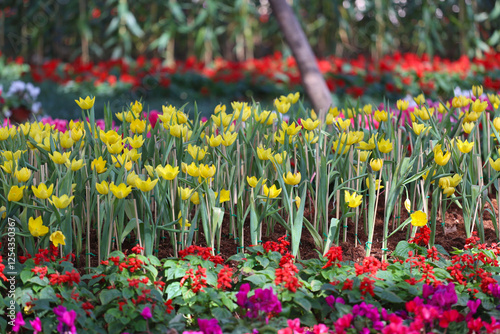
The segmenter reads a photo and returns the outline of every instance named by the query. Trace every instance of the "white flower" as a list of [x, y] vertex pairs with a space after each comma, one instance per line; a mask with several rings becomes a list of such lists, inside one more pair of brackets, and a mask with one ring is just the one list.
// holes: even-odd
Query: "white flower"
[[35, 87], [32, 83], [28, 83], [26, 86], [26, 90], [28, 91], [31, 96], [33, 100], [36, 100], [40, 92], [40, 88], [39, 87]]

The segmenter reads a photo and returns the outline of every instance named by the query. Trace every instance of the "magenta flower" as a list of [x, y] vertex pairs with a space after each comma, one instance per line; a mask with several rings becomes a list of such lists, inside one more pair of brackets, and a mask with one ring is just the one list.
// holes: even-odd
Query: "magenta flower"
[[212, 319], [202, 319], [198, 318], [198, 324], [203, 334], [221, 334], [223, 333], [219, 325], [218, 320], [214, 318]]
[[152, 316], [151, 309], [147, 306], [146, 306], [141, 313], [141, 314], [145, 320], [147, 320], [151, 318]]
[[236, 295], [237, 301], [237, 305], [241, 307], [245, 307], [248, 300], [248, 296], [247, 298], [248, 293], [250, 290], [250, 284], [248, 283], [244, 283], [246, 284], [242, 284], [239, 291]]
[[21, 327], [25, 325], [25, 321], [24, 320], [21, 312], [18, 312], [14, 321], [14, 325], [13, 325], [12, 329], [14, 332], [18, 332], [21, 328]]
[[76, 329], [75, 322], [77, 315], [74, 310], [66, 311], [68, 310], [63, 305], [53, 308], [53, 311], [56, 315], [58, 319], [59, 323], [56, 329], [60, 332], [75, 334], [77, 333]]
[[42, 332], [42, 326], [41, 321], [39, 317], [35, 317], [37, 318], [34, 320], [30, 320], [30, 323], [33, 328], [34, 332], [33, 334], [37, 334], [41, 332]]
[[337, 303], [341, 304], [345, 304], [345, 303], [344, 299], [340, 297], [336, 298], [332, 295], [325, 297], [325, 300], [330, 307], [334, 308]]

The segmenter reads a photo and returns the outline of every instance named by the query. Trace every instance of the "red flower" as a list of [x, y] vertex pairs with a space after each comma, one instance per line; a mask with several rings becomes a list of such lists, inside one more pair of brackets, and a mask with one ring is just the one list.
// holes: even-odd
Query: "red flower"
[[367, 293], [371, 295], [372, 296], [374, 296], [374, 281], [370, 279], [371, 278], [365, 276], [360, 284], [360, 289], [361, 293], [363, 296], [367, 294]]
[[172, 310], [174, 310], [174, 307], [170, 304], [172, 304], [172, 299], [168, 299], [170, 300], [166, 300], [168, 301], [163, 304], [166, 306], [166, 312], [169, 314], [171, 314]]
[[218, 274], [217, 284], [218, 282], [217, 288], [220, 289], [224, 290], [227, 288], [231, 288], [233, 270], [228, 266], [226, 264], [221, 270]]
[[[39, 278], [43, 280], [43, 279], [47, 273], [47, 268], [46, 266], [40, 267], [36, 266], [35, 268], [31, 269], [31, 270], [33, 273], [38, 274]], [[0, 260], [1, 262], [1, 258]]]
[[144, 249], [145, 248], [138, 245], [140, 244], [138, 244], [132, 248], [132, 252], [134, 252], [136, 254], [141, 254]]
[[343, 261], [342, 260], [342, 250], [340, 246], [332, 246], [328, 251], [325, 255], [325, 256], [328, 260], [326, 264], [321, 269], [325, 269], [335, 264], [340, 268], [341, 266], [339, 262]]

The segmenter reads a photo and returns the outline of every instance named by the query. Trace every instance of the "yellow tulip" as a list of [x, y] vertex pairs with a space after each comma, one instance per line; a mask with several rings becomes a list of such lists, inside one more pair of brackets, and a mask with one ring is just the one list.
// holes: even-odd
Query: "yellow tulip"
[[362, 202], [362, 195], [357, 195], [356, 191], [351, 194], [350, 195], [349, 191], [345, 190], [345, 200], [349, 207], [354, 208], [359, 206]]
[[193, 189], [188, 188], [184, 188], [178, 187], [178, 190], [180, 194], [182, 200], [186, 200], [189, 199], [193, 191]]
[[301, 123], [302, 127], [306, 129], [307, 130], [311, 131], [317, 128], [320, 124], [320, 120], [318, 120], [314, 121], [310, 118], [307, 119], [302, 121]]
[[[213, 165], [209, 167], [208, 165], [201, 164], [199, 168], [199, 175], [204, 178], [210, 178], [214, 176], [216, 172], [216, 167]], [[189, 174], [189, 171], [188, 172]]]
[[136, 100], [135, 103], [130, 103], [130, 110], [135, 114], [139, 114], [142, 110], [143, 107], [141, 102], [140, 102]]
[[297, 196], [293, 199], [296, 201], [294, 201], [296, 205], [297, 209], [298, 210], [300, 206], [301, 202], [301, 198], [298, 196]]
[[222, 136], [223, 137], [222, 144], [227, 147], [233, 144], [237, 138], [237, 134], [238, 135], [236, 132], [232, 132], [232, 133], [228, 131], [229, 132], [225, 132]]
[[78, 142], [81, 139], [85, 132], [85, 130], [80, 128], [75, 127], [73, 128], [72, 128], [70, 132], [71, 134], [71, 138], [74, 142]]
[[141, 147], [142, 147], [143, 144], [145, 140], [144, 140], [142, 135], [138, 136], [136, 135], [135, 134], [133, 138], [129, 137], [128, 138], [128, 143], [133, 147], [131, 148], [137, 149]]
[[32, 186], [31, 188], [35, 196], [39, 199], [43, 200], [48, 198], [52, 195], [53, 189], [53, 185], [50, 185], [48, 189], [44, 183], [41, 183], [37, 186], [39, 187]]
[[281, 126], [282, 130], [286, 132], [290, 137], [296, 135], [301, 129], [301, 125], [297, 126], [294, 121], [293, 123], [289, 125], [285, 122], [283, 121]]
[[409, 199], [410, 198], [407, 198], [404, 203], [404, 205], [406, 209], [410, 214], [411, 211], [411, 203]]
[[74, 196], [69, 197], [69, 196], [65, 194], [57, 198], [55, 195], [52, 195], [51, 199], [49, 199], [49, 202], [59, 209], [63, 209], [67, 208], [74, 198]]
[[489, 160], [492, 168], [496, 171], [500, 171], [500, 158], [495, 160], [493, 160], [490, 156]]
[[110, 144], [106, 143], [107, 149], [109, 153], [114, 154], [120, 154], [123, 150], [123, 146], [124, 148], [123, 142], [120, 140], [113, 144]]
[[74, 144], [74, 142], [70, 136], [69, 132], [67, 132], [59, 136], [59, 141], [61, 145], [64, 149], [68, 149], [72, 147]]
[[[253, 188], [255, 188], [257, 185], [260, 179], [258, 179], [254, 176], [250, 177], [246, 176], [248, 177], [246, 178], [249, 185]], [[262, 182], [263, 183], [265, 183], [267, 181], [266, 177]]]
[[218, 147], [222, 142], [222, 136], [220, 135], [218, 135], [214, 137], [214, 135], [212, 135], [208, 138], [208, 142], [211, 147]]
[[53, 244], [56, 248], [59, 245], [65, 245], [65, 237], [61, 231], [57, 231], [52, 233], [49, 239]]
[[104, 161], [101, 155], [98, 159], [94, 159], [91, 164], [91, 169], [96, 171], [99, 174], [104, 173], [107, 169], [106, 165], [107, 161], [105, 159]]
[[472, 130], [474, 127], [474, 123], [472, 122], [463, 122], [462, 125], [462, 127], [465, 133], [469, 134]]
[[130, 124], [130, 129], [132, 133], [137, 134], [142, 134], [146, 129], [146, 120], [134, 119]]
[[49, 155], [52, 161], [56, 164], [64, 164], [69, 161], [69, 157], [71, 153], [72, 152], [66, 152], [62, 154], [61, 153], [56, 151], [54, 154], [50, 154], [49, 152]]
[[427, 223], [427, 214], [419, 210], [411, 214], [411, 224], [418, 227], [425, 226]]
[[460, 152], [465, 153], [463, 154], [469, 153], [472, 149], [474, 145], [474, 142], [470, 142], [470, 143], [466, 140], [462, 142], [461, 140], [457, 138], [457, 146]]
[[444, 153], [442, 150], [438, 150], [440, 151], [435, 152], [434, 159], [437, 164], [441, 166], [443, 166], [447, 164], [451, 157], [451, 153], [449, 152]]
[[155, 186], [158, 181], [158, 179], [153, 180], [153, 182], [149, 177], [148, 179], [144, 181], [139, 178], [136, 181], [136, 187], [142, 191], [143, 192], [148, 192], [152, 190]]
[[118, 142], [121, 142], [122, 140], [121, 136], [115, 131], [113, 130], [109, 130], [108, 132], [100, 131], [100, 138], [103, 143], [107, 144], [112, 145]]
[[393, 149], [393, 144], [388, 140], [381, 139], [378, 143], [378, 147], [380, 152], [383, 153], [390, 153]]
[[195, 160], [202, 160], [205, 156], [206, 152], [207, 151], [198, 146], [189, 144], [187, 150], [187, 151], [191, 157]]
[[479, 98], [483, 93], [483, 86], [481, 85], [477, 86], [473, 85], [472, 88], [473, 95], [477, 98]]
[[264, 147], [260, 146], [257, 149], [257, 155], [260, 160], [269, 160], [272, 158], [271, 149], [272, 148], [265, 149]]
[[136, 183], [139, 178], [139, 176], [134, 172], [136, 171], [133, 171], [127, 175], [126, 180], [127, 185], [131, 186], [132, 187], [136, 187]]
[[193, 192], [191, 197], [190, 198], [191, 202], [196, 205], [200, 204], [200, 200], [199, 193], [197, 192]]
[[422, 94], [418, 95], [418, 96], [414, 98], [414, 100], [419, 106], [425, 103], [425, 98], [423, 94]]
[[193, 161], [188, 167], [187, 165], [186, 172], [191, 176], [196, 177], [200, 176], [200, 169]]
[[[376, 179], [374, 180], [375, 186], [375, 190], [383, 189], [384, 187], [385, 186], [381, 186], [381, 181], [380, 179]], [[369, 188], [369, 178], [366, 178], [365, 182], [367, 187], [368, 190]]]
[[371, 151], [360, 150], [359, 152], [358, 150], [358, 156], [359, 154], [360, 161], [365, 162], [366, 162], [368, 158], [371, 153]]
[[95, 102], [95, 95], [92, 99], [88, 96], [84, 99], [83, 100], [80, 96], [79, 100], [75, 100], [75, 101], [81, 109], [87, 110], [92, 108]]
[[172, 166], [168, 164], [164, 167], [160, 165], [156, 166], [156, 171], [159, 177], [161, 177], [167, 180], [173, 180], [177, 176], [179, 172], [179, 166], [173, 167]]
[[104, 180], [100, 183], [96, 183], [96, 189], [99, 193], [99, 194], [103, 195], [107, 195], [109, 192], [109, 185], [107, 181]]
[[16, 186], [12, 186], [9, 191], [8, 196], [8, 201], [14, 202], [18, 202], [19, 201], [23, 198], [23, 191], [25, 187], [25, 186], [20, 187]]
[[18, 181], [19, 182], [26, 182], [30, 179], [31, 175], [31, 170], [29, 170], [29, 169], [25, 167], [15, 171], [14, 175]]
[[397, 103], [397, 108], [401, 111], [406, 111], [408, 109], [409, 105], [409, 101], [402, 100], [398, 100]]
[[300, 172], [293, 174], [289, 171], [286, 176], [283, 173], [283, 177], [284, 181], [286, 184], [294, 186], [300, 183], [301, 179], [301, 175]]
[[132, 190], [132, 187], [122, 183], [117, 186], [112, 181], [111, 184], [109, 186], [110, 191], [114, 194], [113, 195], [119, 199], [122, 199], [128, 196]]
[[9, 136], [9, 128], [5, 126], [6, 127], [0, 127], [0, 141], [6, 141]]
[[381, 122], [389, 120], [388, 119], [388, 112], [381, 110], [382, 111], [377, 110], [376, 112], [375, 110], [374, 118], [377, 122]]
[[83, 164], [84, 160], [83, 159], [77, 160], [76, 161], [76, 158], [69, 162], [70, 161], [66, 162], [66, 164], [67, 168], [71, 169], [73, 171], [77, 171], [83, 167], [85, 165]]
[[49, 230], [48, 227], [43, 225], [42, 217], [40, 216], [35, 219], [32, 217], [29, 218], [29, 222], [28, 225], [30, 233], [35, 237], [40, 237], [48, 233]]
[[370, 161], [370, 165], [373, 171], [377, 172], [381, 170], [383, 166], [383, 159], [371, 159]]
[[443, 190], [443, 194], [444, 194], [448, 197], [449, 197], [454, 194], [455, 190], [455, 188], [453, 187], [448, 187]]
[[112, 163], [118, 168], [120, 168], [126, 164], [129, 160], [129, 156], [125, 153], [124, 153], [120, 155], [112, 155]]
[[275, 99], [274, 104], [276, 108], [276, 109], [279, 113], [284, 114], [288, 112], [291, 106], [291, 104], [287, 102], [281, 102], [277, 99]]
[[269, 189], [266, 184], [264, 184], [263, 189], [264, 196], [271, 198], [275, 198], [280, 195], [280, 194], [282, 190], [281, 188], [279, 189], [276, 188], [276, 185], [273, 184]]
[[317, 137], [313, 131], [308, 131], [304, 133], [304, 139], [311, 145], [312, 145], [318, 142], [319, 138], [318, 135]]
[[0, 217], [3, 219], [7, 218], [6, 217], [6, 208], [5, 206], [1, 206], [0, 209]]
[[[230, 199], [230, 192], [231, 191], [222, 189], [220, 193], [219, 203], [223, 203], [229, 201]], [[219, 193], [215, 192], [215, 196], [217, 199], [218, 194]]]
[[481, 114], [488, 106], [488, 102], [486, 101], [482, 101], [478, 99], [476, 99], [472, 104], [471, 106], [473, 111], [476, 113]]
[[328, 113], [334, 117], [338, 117], [340, 114], [340, 110], [339, 112], [338, 107], [333, 107], [329, 108], [329, 109]]

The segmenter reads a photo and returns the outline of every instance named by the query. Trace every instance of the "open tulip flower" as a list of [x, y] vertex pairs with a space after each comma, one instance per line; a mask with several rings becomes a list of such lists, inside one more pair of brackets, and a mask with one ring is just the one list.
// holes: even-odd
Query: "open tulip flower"
[[301, 175], [300, 172], [293, 174], [289, 171], [286, 176], [284, 173], [283, 176], [284, 181], [286, 184], [294, 186], [300, 183], [301, 179]]
[[263, 192], [264, 196], [271, 198], [275, 198], [281, 194], [282, 189], [278, 189], [274, 183], [269, 189], [268, 187], [265, 183], [263, 187]]
[[88, 110], [86, 109], [91, 109], [93, 106], [95, 101], [95, 97], [92, 98], [92, 99], [88, 96], [84, 99], [83, 100], [80, 96], [79, 100], [75, 100], [75, 101], [81, 109]]
[[345, 190], [345, 200], [349, 207], [354, 208], [359, 206], [362, 202], [362, 195], [357, 195], [356, 191], [351, 194], [350, 195], [349, 191]]
[[132, 190], [132, 187], [130, 186], [125, 185], [127, 184], [122, 183], [117, 186], [112, 182], [109, 186], [110, 191], [111, 191], [116, 198], [121, 199], [122, 199], [128, 196]]
[[49, 202], [59, 209], [63, 209], [67, 208], [74, 198], [76, 196], [72, 196], [70, 198], [69, 196], [65, 194], [59, 197], [53, 195], [51, 199], [49, 199]]
[[7, 199], [12, 202], [19, 202], [23, 197], [23, 193], [25, 186], [17, 187], [19, 186], [12, 186], [9, 191]]
[[32, 216], [31, 218], [30, 216], [28, 225], [30, 233], [35, 237], [39, 237], [43, 236], [48, 233], [49, 230], [47, 226], [43, 225], [42, 217], [40, 216], [35, 219], [34, 220]]

